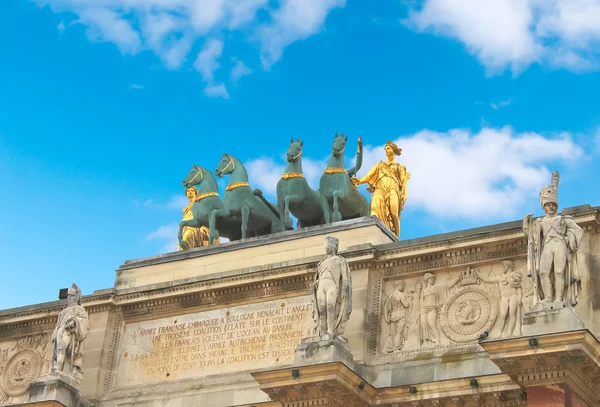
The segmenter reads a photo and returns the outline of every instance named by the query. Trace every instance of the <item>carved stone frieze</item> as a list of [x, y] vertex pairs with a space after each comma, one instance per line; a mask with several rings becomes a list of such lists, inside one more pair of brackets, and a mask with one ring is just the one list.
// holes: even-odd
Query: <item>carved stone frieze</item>
[[0, 405], [12, 404], [22, 402], [26, 391], [30, 383], [44, 371], [48, 369], [50, 357], [49, 335], [45, 334], [40, 334], [21, 338], [14, 340], [4, 341], [0, 343]]
[[308, 293], [313, 276], [309, 274], [304, 274], [276, 280], [271, 280], [240, 286], [217, 288], [181, 296], [164, 298], [126, 305], [121, 307], [124, 318], [129, 318], [152, 315], [157, 315], [185, 309], [231, 303], [250, 300], [257, 298], [266, 298], [279, 295], [298, 292]]
[[[435, 352], [441, 352], [475, 345], [480, 339], [520, 335], [521, 320], [523, 313], [531, 307], [531, 281], [525, 277], [524, 257], [526, 246], [513, 243], [497, 245], [497, 250], [476, 250], [467, 254], [455, 253], [451, 256], [437, 255], [424, 260], [425, 266], [418, 261], [384, 269], [372, 270], [371, 283], [372, 287], [368, 350], [371, 357], [375, 357], [374, 361], [400, 357], [405, 359], [425, 349]], [[444, 268], [422, 274], [406, 274], [407, 267], [428, 269], [433, 263], [448, 264], [448, 258], [452, 264], [457, 262], [465, 264], [465, 268]], [[519, 254], [518, 260], [502, 261], [509, 254]], [[478, 264], [476, 260], [486, 260]]]

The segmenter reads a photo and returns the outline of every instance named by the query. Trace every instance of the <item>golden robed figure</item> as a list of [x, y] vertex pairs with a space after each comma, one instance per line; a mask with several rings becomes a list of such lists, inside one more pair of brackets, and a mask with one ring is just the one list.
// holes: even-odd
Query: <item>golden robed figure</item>
[[[183, 229], [183, 240], [187, 243], [189, 248], [205, 246], [209, 246], [209, 229], [206, 227], [195, 227], [185, 226]], [[198, 191], [194, 186], [186, 188], [186, 195], [189, 200], [189, 204], [182, 210], [183, 214], [183, 220], [193, 220], [193, 205], [198, 196]], [[215, 244], [219, 243], [221, 239], [215, 239]], [[178, 245], [178, 249], [182, 250], [181, 246]]]
[[405, 166], [395, 162], [395, 156], [400, 156], [402, 150], [393, 141], [388, 141], [385, 146], [387, 161], [382, 161], [372, 167], [370, 171], [363, 178], [352, 178], [352, 183], [357, 186], [368, 182], [369, 186], [367, 189], [372, 195], [370, 206], [370, 214], [378, 217], [382, 222], [388, 226], [390, 230], [398, 236], [400, 236], [400, 214], [403, 209], [408, 193], [406, 184], [410, 177], [410, 173], [407, 171]]

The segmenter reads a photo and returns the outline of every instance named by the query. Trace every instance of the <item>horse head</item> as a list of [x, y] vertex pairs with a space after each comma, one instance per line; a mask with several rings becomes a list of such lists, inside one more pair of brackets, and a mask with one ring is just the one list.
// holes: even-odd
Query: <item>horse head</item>
[[290, 145], [288, 149], [287, 156], [287, 158], [286, 156], [288, 162], [294, 162], [301, 156], [302, 152], [303, 141], [300, 141], [300, 139], [296, 139], [296, 141], [292, 138], [290, 142]]
[[182, 186], [186, 188], [190, 187], [194, 187], [194, 186], [199, 185], [204, 181], [203, 168], [193, 164], [191, 169], [187, 175], [182, 182]]
[[348, 137], [343, 135], [343, 133], [338, 136], [337, 132], [334, 137], [334, 142], [333, 144], [332, 153], [334, 157], [338, 157], [341, 155], [343, 155]]
[[230, 174], [235, 170], [235, 166], [234, 157], [230, 156], [229, 155], [225, 153], [219, 162], [218, 166], [215, 170], [215, 175], [219, 177], [223, 177], [225, 175]]

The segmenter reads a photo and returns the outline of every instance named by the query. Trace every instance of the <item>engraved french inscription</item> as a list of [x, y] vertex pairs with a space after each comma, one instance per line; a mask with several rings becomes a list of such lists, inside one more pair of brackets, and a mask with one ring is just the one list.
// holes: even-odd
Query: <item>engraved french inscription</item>
[[118, 358], [118, 370], [117, 387], [126, 387], [159, 380], [173, 380], [199, 377], [223, 373], [248, 371], [291, 364], [294, 358], [295, 349], [302, 338], [313, 335], [314, 322], [312, 318], [312, 309], [309, 297], [298, 297], [293, 299], [273, 301], [154, 320], [126, 324]]

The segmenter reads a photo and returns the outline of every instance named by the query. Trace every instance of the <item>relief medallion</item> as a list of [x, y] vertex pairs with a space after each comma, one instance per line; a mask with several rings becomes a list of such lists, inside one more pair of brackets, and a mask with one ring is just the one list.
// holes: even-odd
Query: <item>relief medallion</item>
[[5, 394], [9, 396], [19, 396], [24, 394], [32, 381], [39, 376], [42, 366], [42, 359], [38, 352], [32, 349], [26, 349], [18, 352], [9, 360], [4, 369], [4, 373], [0, 384]]
[[461, 287], [455, 292], [442, 307], [440, 318], [440, 323], [444, 333], [453, 341], [461, 343], [470, 342], [477, 340], [478, 336], [484, 332], [490, 330], [496, 319], [498, 311], [497, 301], [486, 291], [476, 284]]

